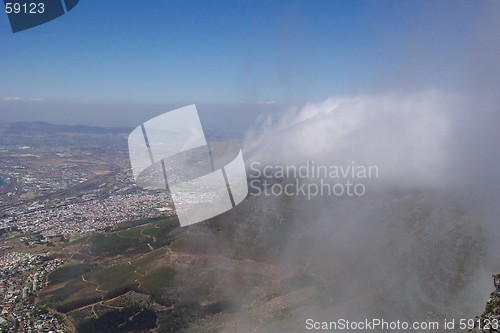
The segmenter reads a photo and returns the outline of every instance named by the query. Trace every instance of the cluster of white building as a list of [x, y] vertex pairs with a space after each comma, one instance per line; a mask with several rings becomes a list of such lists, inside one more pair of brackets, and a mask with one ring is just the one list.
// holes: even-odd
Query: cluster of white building
[[46, 275], [64, 263], [61, 259], [52, 259], [46, 255], [36, 255], [18, 252], [5, 253], [0, 255], [0, 305], [1, 309], [0, 322], [0, 331], [35, 332], [64, 331], [64, 324], [57, 318], [36, 307], [33, 297], [43, 286]]
[[81, 234], [99, 231], [125, 221], [155, 218], [172, 215], [173, 211], [170, 196], [165, 193], [158, 193], [150, 194], [145, 193], [139, 193], [110, 196], [102, 200], [92, 199], [86, 201], [71, 203], [49, 208], [42, 204], [34, 203], [27, 207], [10, 210], [9, 216], [0, 218], [0, 227], [7, 228], [14, 225], [20, 232], [39, 232], [45, 235], [62, 235]]

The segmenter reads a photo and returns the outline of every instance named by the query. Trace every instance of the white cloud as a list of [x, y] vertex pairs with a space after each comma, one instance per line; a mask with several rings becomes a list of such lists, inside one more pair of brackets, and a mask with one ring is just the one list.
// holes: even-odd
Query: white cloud
[[3, 98], [3, 101], [33, 101], [37, 102], [42, 101], [46, 101], [42, 98], [34, 97], [30, 97], [26, 98], [18, 96], [7, 96]]
[[8, 97], [4, 97], [3, 100], [6, 101], [21, 101], [22, 99], [21, 97], [17, 96], [6, 96]]
[[276, 117], [270, 117], [259, 127], [248, 135], [244, 146], [253, 153], [250, 159], [272, 165], [302, 165], [308, 160], [327, 165], [349, 164], [353, 161], [366, 165], [378, 165], [381, 181], [386, 184], [435, 186], [443, 183], [446, 179], [449, 158], [447, 152], [449, 136], [449, 116], [454, 107], [454, 98], [435, 91], [427, 91], [413, 94], [396, 94], [364, 95], [352, 97], [332, 97], [320, 103], [309, 103], [298, 109], [292, 109]]

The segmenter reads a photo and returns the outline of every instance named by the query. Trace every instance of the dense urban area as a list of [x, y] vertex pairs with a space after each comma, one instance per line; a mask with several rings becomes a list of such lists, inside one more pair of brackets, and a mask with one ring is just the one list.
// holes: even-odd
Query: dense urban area
[[[127, 221], [154, 219], [174, 215], [169, 195], [164, 192], [139, 188], [133, 182], [126, 149], [126, 130], [116, 129], [110, 133], [99, 129], [80, 127], [59, 127], [41, 123], [20, 123], [0, 127], [0, 238], [0, 299], [1, 303], [0, 332], [65, 332], [64, 322], [56, 315], [36, 305], [36, 294], [45, 284], [49, 273], [65, 262], [61, 259], [53, 257], [51, 251], [55, 242], [62, 242], [91, 233], [108, 231], [118, 224]], [[46, 251], [38, 254], [41, 247]]]

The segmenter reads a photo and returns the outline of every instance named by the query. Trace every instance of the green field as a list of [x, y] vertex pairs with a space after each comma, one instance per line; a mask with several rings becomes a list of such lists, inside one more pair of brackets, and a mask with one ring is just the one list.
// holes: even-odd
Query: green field
[[139, 289], [139, 284], [147, 292], [155, 292], [170, 285], [175, 274], [174, 270], [168, 267], [158, 265], [158, 260], [165, 256], [165, 249], [161, 247], [172, 241], [170, 233], [178, 228], [174, 219], [168, 218], [104, 234], [98, 234], [82, 237], [69, 244], [76, 251], [74, 257], [86, 257], [85, 263], [70, 258], [67, 263], [51, 273], [48, 278], [48, 289], [40, 294], [40, 301], [52, 308], [62, 309], [63, 312], [101, 300], [110, 298], [132, 289]]
[[141, 288], [146, 290], [151, 293], [155, 293], [166, 287], [170, 287], [172, 285], [175, 274], [175, 270], [169, 267], [162, 267], [150, 273], [145, 276], [140, 278], [139, 280], [141, 284]]
[[86, 243], [89, 245], [87, 249], [83, 250], [83, 253], [96, 257], [106, 256], [127, 255], [135, 255], [150, 252], [150, 246], [156, 248], [165, 245], [172, 241], [173, 237], [168, 237], [170, 232], [174, 230], [178, 227], [173, 218], [169, 218], [130, 228], [114, 232], [103, 234], [99, 234], [87, 237], [83, 240], [79, 240], [80, 244]]
[[66, 264], [60, 267], [56, 270], [49, 274], [48, 279], [49, 284], [56, 284], [65, 282], [72, 279], [76, 279], [80, 278], [82, 274], [92, 271], [95, 266], [92, 264], [84, 263], [80, 264], [76, 264]]

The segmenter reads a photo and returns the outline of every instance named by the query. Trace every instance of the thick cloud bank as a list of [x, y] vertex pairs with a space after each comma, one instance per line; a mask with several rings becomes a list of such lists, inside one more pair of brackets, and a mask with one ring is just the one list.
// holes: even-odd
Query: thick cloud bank
[[376, 165], [380, 172], [380, 182], [391, 185], [440, 186], [446, 181], [449, 166], [450, 124], [450, 113], [455, 107], [455, 98], [435, 91], [427, 91], [411, 94], [388, 94], [347, 97], [332, 97], [320, 103], [309, 103], [301, 108], [289, 110], [275, 119], [270, 117], [264, 120], [262, 125], [248, 136], [246, 146], [254, 153], [251, 158], [264, 164], [279, 165], [299, 165], [311, 161], [323, 165], [347, 165], [353, 163], [364, 165]]

